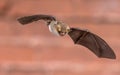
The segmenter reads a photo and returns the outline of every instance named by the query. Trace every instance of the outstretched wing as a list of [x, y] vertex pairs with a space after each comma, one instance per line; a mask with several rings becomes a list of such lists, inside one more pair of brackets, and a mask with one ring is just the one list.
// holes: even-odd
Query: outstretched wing
[[24, 25], [25, 24], [26, 24], [36, 21], [40, 20], [44, 20], [48, 22], [53, 21], [51, 20], [56, 20], [53, 16], [47, 15], [33, 15], [31, 16], [27, 16], [19, 18], [18, 19], [19, 22]]
[[108, 44], [101, 38], [98, 36], [92, 33], [85, 30], [75, 29], [77, 28], [71, 28], [71, 31], [68, 33], [70, 37], [71, 37], [75, 44], [79, 44], [84, 46], [88, 48], [89, 49], [99, 57], [103, 58], [107, 58], [114, 59], [116, 58], [115, 54]]

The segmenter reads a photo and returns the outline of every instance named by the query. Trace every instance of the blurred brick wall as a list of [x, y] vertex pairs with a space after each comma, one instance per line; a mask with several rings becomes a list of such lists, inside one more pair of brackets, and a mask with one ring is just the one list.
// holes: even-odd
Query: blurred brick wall
[[[0, 75], [54, 75], [119, 75], [120, 73], [120, 57], [119, 53], [120, 45], [120, 39], [119, 41], [120, 35], [120, 14], [119, 16], [120, 10], [120, 1], [118, 0], [50, 0], [0, 0]], [[90, 31], [95, 33], [105, 39], [114, 50], [117, 56], [116, 60], [103, 59], [99, 59], [91, 52], [86, 48], [82, 46], [74, 45], [72, 40], [71, 40], [69, 36], [61, 37], [54, 36], [54, 35], [50, 33], [48, 29], [45, 25], [43, 21], [41, 21], [35, 22], [25, 26], [23, 26], [17, 22], [17, 18], [28, 15], [32, 15], [34, 14], [49, 14], [54, 16], [58, 19], [63, 21], [68, 24], [72, 27], [77, 27], [85, 29], [89, 29]]]

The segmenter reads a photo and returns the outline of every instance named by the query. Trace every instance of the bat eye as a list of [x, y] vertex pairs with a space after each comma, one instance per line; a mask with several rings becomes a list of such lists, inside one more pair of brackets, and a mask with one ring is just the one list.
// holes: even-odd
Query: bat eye
[[58, 28], [58, 31], [61, 31], [61, 28]]

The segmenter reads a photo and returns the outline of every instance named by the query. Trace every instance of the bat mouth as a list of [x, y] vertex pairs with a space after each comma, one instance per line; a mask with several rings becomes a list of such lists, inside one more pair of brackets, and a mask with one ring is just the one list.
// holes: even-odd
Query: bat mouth
[[66, 35], [66, 32], [64, 32], [58, 31], [59, 35], [62, 36]]

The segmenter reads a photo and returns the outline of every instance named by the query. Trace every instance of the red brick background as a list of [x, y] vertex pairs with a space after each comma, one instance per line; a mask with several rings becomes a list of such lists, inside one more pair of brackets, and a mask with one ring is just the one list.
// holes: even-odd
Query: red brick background
[[[120, 1], [118, 0], [0, 0], [0, 75], [120, 75], [120, 55], [119, 51], [120, 47]], [[117, 55], [117, 59], [116, 60], [104, 59], [100, 59], [98, 58], [91, 52], [86, 48], [82, 46], [74, 45], [72, 40], [71, 40], [69, 36], [59, 37], [56, 36], [50, 33], [47, 27], [44, 23], [44, 21], [40, 21], [29, 24], [30, 25], [23, 26], [17, 22], [17, 18], [28, 15], [32, 15], [34, 14], [49, 14], [54, 16], [58, 19], [63, 21], [72, 27], [77, 27], [90, 30], [92, 32], [93, 32], [97, 34], [106, 40], [113, 49]]]

